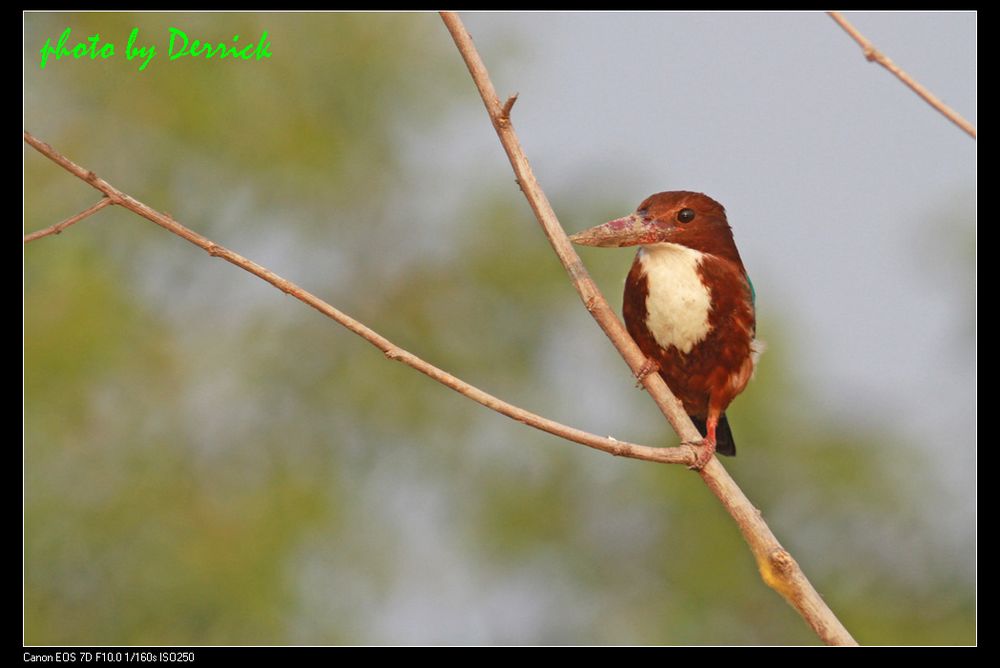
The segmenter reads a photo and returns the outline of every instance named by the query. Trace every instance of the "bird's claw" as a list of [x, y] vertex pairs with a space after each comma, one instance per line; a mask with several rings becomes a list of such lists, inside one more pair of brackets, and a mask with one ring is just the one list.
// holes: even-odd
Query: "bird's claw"
[[636, 388], [640, 388], [645, 378], [652, 373], [659, 372], [660, 366], [658, 362], [652, 358], [647, 357], [643, 365], [639, 370], [634, 373], [637, 380], [636, 384]]
[[695, 460], [688, 468], [691, 470], [699, 471], [704, 468], [715, 453], [716, 447], [716, 442], [703, 439], [696, 441], [683, 441], [681, 445], [689, 446], [694, 450]]

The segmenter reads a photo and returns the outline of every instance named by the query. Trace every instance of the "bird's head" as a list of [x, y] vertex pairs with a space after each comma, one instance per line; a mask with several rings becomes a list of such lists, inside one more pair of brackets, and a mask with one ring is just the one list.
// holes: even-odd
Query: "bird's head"
[[740, 261], [724, 209], [721, 204], [701, 193], [685, 191], [669, 191], [655, 194], [644, 200], [632, 214], [574, 234], [569, 239], [576, 244], [601, 247], [648, 246], [664, 243], [670, 243], [688, 247], [698, 251]]

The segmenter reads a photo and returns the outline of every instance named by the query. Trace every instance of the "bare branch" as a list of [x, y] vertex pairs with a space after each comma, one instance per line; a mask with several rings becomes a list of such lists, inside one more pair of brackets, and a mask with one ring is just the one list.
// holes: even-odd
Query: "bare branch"
[[[520, 187], [587, 309], [635, 374], [641, 369], [646, 359], [596, 286], [571, 244], [533, 173], [509, 119], [505, 117], [485, 66], [460, 18], [453, 12], [442, 12], [441, 16], [466, 64], [479, 91], [493, 125], [508, 156]], [[789, 553], [781, 546], [757, 510], [714, 456], [699, 473], [736, 522], [755, 556], [763, 581], [782, 595], [800, 614], [823, 641], [829, 644], [852, 645], [857, 643], [824, 602]], [[702, 437], [659, 374], [647, 374], [642, 381], [644, 386], [683, 441], [696, 441]]]
[[397, 346], [383, 336], [290, 281], [284, 279], [263, 267], [185, 227], [167, 215], [160, 213], [115, 188], [92, 172], [77, 165], [48, 145], [24, 131], [24, 141], [72, 174], [85, 181], [104, 194], [105, 198], [86, 211], [73, 217], [80, 219], [113, 202], [141, 216], [200, 247], [214, 257], [219, 257], [255, 275], [320, 312], [364, 339], [382, 351], [388, 359], [399, 361], [486, 407], [529, 426], [613, 455], [663, 463], [692, 464], [695, 459], [695, 451], [689, 447], [658, 448], [621, 441], [610, 437], [604, 438], [551, 420], [508, 403], [452, 375]]
[[23, 239], [23, 243], [28, 243], [36, 239], [55, 234], [59, 234], [66, 228], [80, 221], [113, 203], [111, 199], [105, 197], [87, 209], [61, 222], [40, 230], [24, 235]]
[[894, 75], [935, 109], [973, 138], [977, 138], [977, 132], [975, 127], [900, 68], [889, 58], [882, 53], [849, 22], [838, 11], [827, 11], [828, 15], [846, 31], [862, 49], [866, 60], [877, 62]]
[[[449, 12], [442, 12], [442, 17], [466, 63], [479, 90], [490, 117], [511, 163], [519, 185], [540, 224], [588, 310], [625, 358], [634, 373], [638, 374], [646, 359], [596, 286], [573, 247], [537, 181], [508, 119], [504, 118], [503, 111], [484, 64], [458, 16]], [[648, 374], [643, 383], [684, 441], [698, 441], [701, 436], [690, 421], [680, 402], [670, 393], [659, 374]]]

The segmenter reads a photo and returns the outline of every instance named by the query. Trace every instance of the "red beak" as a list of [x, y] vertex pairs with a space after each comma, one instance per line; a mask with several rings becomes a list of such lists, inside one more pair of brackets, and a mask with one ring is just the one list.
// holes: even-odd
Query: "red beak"
[[641, 216], [634, 213], [626, 217], [619, 218], [574, 234], [569, 237], [573, 243], [587, 246], [608, 247], [617, 247], [632, 246], [650, 242], [653, 229]]

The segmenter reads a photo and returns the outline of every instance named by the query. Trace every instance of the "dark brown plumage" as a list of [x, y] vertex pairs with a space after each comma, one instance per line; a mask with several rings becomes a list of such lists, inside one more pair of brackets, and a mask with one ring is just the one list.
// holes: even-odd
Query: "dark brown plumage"
[[696, 467], [701, 468], [716, 449], [720, 454], [735, 455], [735, 445], [724, 411], [733, 399], [747, 386], [756, 362], [754, 297], [752, 287], [735, 244], [723, 206], [701, 193], [677, 191], [654, 194], [641, 203], [634, 214], [574, 235], [573, 241], [588, 245], [613, 246], [641, 245], [625, 283], [623, 314], [628, 331], [648, 359], [649, 372], [657, 369], [705, 436]]

